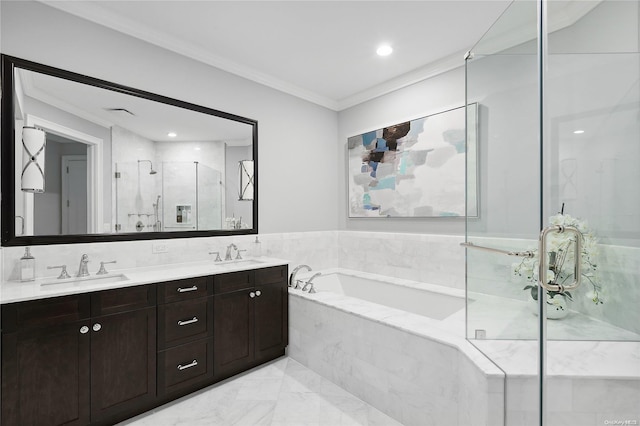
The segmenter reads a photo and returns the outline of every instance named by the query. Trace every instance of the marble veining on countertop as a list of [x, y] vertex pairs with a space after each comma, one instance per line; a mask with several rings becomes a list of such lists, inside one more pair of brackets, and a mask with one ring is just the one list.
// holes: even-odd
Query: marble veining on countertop
[[[242, 260], [222, 262], [205, 261], [170, 264], [160, 266], [142, 267], [127, 269], [111, 269], [107, 275], [97, 275], [93, 273], [88, 277], [57, 280], [56, 276], [42, 277], [30, 282], [4, 281], [0, 284], [0, 303], [2, 304], [47, 298], [147, 284], [164, 282], [181, 279], [276, 266], [289, 264], [288, 260], [266, 257], [248, 258]], [[69, 271], [71, 275], [74, 271]]]

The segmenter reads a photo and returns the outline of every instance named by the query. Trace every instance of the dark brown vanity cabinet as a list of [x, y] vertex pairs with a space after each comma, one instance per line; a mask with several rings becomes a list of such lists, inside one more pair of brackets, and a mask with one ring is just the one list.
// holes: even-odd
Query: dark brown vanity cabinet
[[149, 405], [156, 398], [156, 355], [156, 299], [152, 285], [2, 305], [2, 425], [41, 425], [109, 423], [111, 418], [122, 418], [126, 413], [139, 411], [139, 407]]
[[1, 422], [3, 426], [26, 425], [108, 425], [127, 418], [285, 354], [287, 342], [288, 314], [287, 265], [281, 266], [95, 292], [6, 304], [2, 304], [2, 391]]
[[278, 266], [252, 271], [244, 271], [218, 275], [214, 276], [214, 363], [216, 376], [220, 378], [227, 377], [284, 354], [284, 350], [288, 343], [288, 311], [287, 266]]
[[47, 424], [86, 425], [90, 420], [90, 315], [89, 295], [69, 296], [3, 305], [2, 312], [2, 425], [34, 425]]
[[212, 383], [213, 377], [213, 318], [212, 277], [199, 277], [162, 283], [158, 287], [158, 392], [160, 397], [182, 394], [204, 384]]

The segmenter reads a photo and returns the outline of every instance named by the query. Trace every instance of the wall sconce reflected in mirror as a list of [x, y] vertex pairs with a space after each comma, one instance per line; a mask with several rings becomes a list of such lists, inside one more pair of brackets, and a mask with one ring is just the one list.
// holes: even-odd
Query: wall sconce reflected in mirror
[[239, 162], [239, 201], [245, 200], [252, 201], [254, 198], [254, 164], [253, 160], [243, 160]]
[[22, 132], [23, 158], [22, 164], [21, 187], [23, 192], [44, 193], [45, 175], [44, 177], [45, 163], [45, 157], [46, 135], [43, 130], [34, 127], [24, 126]]

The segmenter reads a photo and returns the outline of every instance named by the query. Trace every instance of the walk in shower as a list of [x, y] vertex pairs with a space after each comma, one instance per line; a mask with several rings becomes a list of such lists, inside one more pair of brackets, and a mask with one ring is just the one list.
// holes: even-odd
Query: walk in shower
[[147, 232], [205, 230], [213, 230], [222, 229], [224, 206], [223, 188], [221, 172], [198, 162], [188, 161], [161, 162], [155, 169], [152, 160], [139, 160], [115, 163], [114, 185], [115, 191], [114, 215], [116, 224], [114, 232]]
[[[505, 372], [505, 425], [575, 425], [640, 424], [640, 178], [640, 28], [640, 1], [515, 1], [469, 53], [466, 62], [466, 92], [469, 115], [477, 115], [477, 125], [469, 129], [469, 140], [476, 143], [477, 152], [467, 157], [468, 210], [480, 212], [466, 219], [467, 338]], [[538, 280], [550, 288], [542, 289]]]

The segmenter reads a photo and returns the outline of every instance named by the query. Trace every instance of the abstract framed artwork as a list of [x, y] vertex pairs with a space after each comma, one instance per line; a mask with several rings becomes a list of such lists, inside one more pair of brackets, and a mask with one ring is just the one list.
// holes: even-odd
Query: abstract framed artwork
[[[470, 104], [466, 115], [464, 106], [417, 119], [396, 124], [350, 137], [347, 142], [348, 158], [348, 193], [349, 217], [465, 217], [465, 189], [467, 189], [468, 216], [477, 216], [476, 167], [477, 104]], [[465, 166], [470, 176], [465, 181]], [[465, 126], [465, 115], [470, 123]], [[469, 164], [465, 163], [468, 152]], [[468, 135], [465, 141], [465, 127]]]

